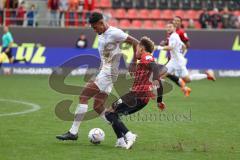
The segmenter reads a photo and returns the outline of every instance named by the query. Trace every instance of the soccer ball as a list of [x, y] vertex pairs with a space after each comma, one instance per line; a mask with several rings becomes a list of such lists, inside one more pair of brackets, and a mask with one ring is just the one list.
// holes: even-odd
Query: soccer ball
[[94, 128], [90, 130], [88, 135], [88, 139], [89, 138], [91, 143], [96, 144], [100, 144], [104, 139], [105, 138], [105, 134], [103, 130], [99, 128]]

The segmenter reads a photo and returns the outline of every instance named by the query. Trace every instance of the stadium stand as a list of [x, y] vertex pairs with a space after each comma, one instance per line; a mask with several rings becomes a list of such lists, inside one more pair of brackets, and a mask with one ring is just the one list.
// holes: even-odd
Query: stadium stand
[[[240, 10], [240, 1], [232, 0], [92, 0], [93, 4], [83, 4], [83, 8], [81, 8], [80, 2], [78, 3], [70, 9], [67, 9], [65, 12], [64, 26], [66, 27], [70, 26], [77, 27], [82, 26], [86, 26], [86, 22], [92, 10], [101, 12], [107, 15], [104, 17], [114, 26], [118, 25], [122, 26], [126, 28], [126, 26], [134, 28], [163, 28], [165, 22], [171, 20], [175, 16], [181, 16], [186, 27], [191, 20], [191, 24], [195, 24], [194, 27], [199, 28], [201, 27], [199, 23], [200, 14], [203, 12], [203, 9], [207, 9], [208, 19], [205, 20], [208, 21], [208, 27], [211, 27], [212, 21], [216, 21], [216, 11], [220, 18], [222, 14], [227, 14], [231, 15], [231, 20], [240, 21]], [[51, 0], [26, 0], [27, 5], [31, 3], [37, 5], [37, 23], [41, 26], [47, 26], [49, 23], [49, 15], [48, 11], [46, 7], [46, 3]], [[9, 8], [5, 8], [5, 14], [6, 18], [5, 20], [5, 24], [12, 25], [16, 24], [12, 22], [14, 18], [6, 9], [13, 9], [8, 7]], [[222, 26], [221, 24], [213, 25], [218, 28]], [[229, 12], [228, 13], [224, 12], [226, 6]], [[89, 0], [81, 0], [82, 3], [85, 3]], [[68, 0], [70, 1], [74, 1], [75, 3], [79, 0]], [[4, 18], [0, 18], [0, 25], [2, 20]], [[230, 27], [233, 28], [238, 28], [236, 27]]]

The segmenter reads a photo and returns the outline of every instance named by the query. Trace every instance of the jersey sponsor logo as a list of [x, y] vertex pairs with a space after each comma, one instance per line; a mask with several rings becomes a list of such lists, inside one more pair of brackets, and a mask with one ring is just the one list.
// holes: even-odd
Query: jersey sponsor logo
[[187, 33], [184, 33], [184, 37], [188, 38], [188, 37]]
[[149, 55], [144, 58], [147, 60], [153, 60], [153, 57]]

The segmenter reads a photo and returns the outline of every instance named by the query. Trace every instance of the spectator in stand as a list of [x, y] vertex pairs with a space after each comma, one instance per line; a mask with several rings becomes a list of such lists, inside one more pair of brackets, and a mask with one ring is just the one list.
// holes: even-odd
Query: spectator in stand
[[220, 16], [219, 12], [217, 8], [214, 8], [213, 13], [214, 14], [212, 14], [210, 19], [212, 28], [219, 28], [219, 24], [221, 23], [221, 14]]
[[193, 19], [189, 19], [187, 28], [192, 29], [196, 28], [195, 27], [194, 20]]
[[120, 0], [112, 0], [112, 8], [114, 9], [123, 7], [122, 6], [122, 1]]
[[231, 13], [229, 20], [229, 28], [235, 29], [238, 28], [238, 17], [232, 14]]
[[77, 12], [78, 12], [78, 17], [79, 23], [81, 26], [85, 26], [86, 22], [86, 15], [84, 9], [84, 0], [79, 0]]
[[24, 5], [25, 5], [24, 1], [23, 0], [17, 10], [16, 15], [17, 20], [16, 18], [17, 25], [22, 26], [23, 26], [25, 14], [26, 14], [26, 10]]
[[111, 12], [107, 11], [105, 11], [103, 15], [104, 20], [107, 22], [109, 22], [111, 20], [115, 21], [114, 20], [114, 18], [113, 20], [112, 15]]
[[123, 6], [125, 9], [129, 9], [133, 8], [133, 4], [132, 0], [122, 0], [123, 4]]
[[65, 13], [67, 12], [68, 6], [68, 0], [60, 0], [59, 5], [59, 26], [65, 27], [64, 26]]
[[49, 25], [52, 26], [58, 26], [58, 17], [59, 5], [59, 3], [60, 5], [59, 0], [48, 0], [48, 7], [50, 14], [50, 20]]
[[221, 21], [222, 19], [222, 27], [225, 28], [231, 28], [229, 22], [231, 15], [227, 7], [225, 7], [223, 11]]
[[6, 19], [7, 17], [6, 25], [12, 24], [15, 25], [16, 23], [16, 11], [18, 7], [18, 0], [6, 0], [5, 3], [5, 7], [7, 11], [6, 12]]
[[209, 26], [210, 16], [207, 10], [208, 9], [203, 9], [203, 11], [200, 15], [199, 22], [201, 24], [201, 28], [208, 28]]
[[80, 36], [77, 40], [76, 43], [76, 47], [79, 48], [87, 48], [88, 41], [87, 40], [85, 35], [84, 34], [80, 34]]
[[33, 26], [31, 27], [35, 26], [35, 18], [37, 13], [36, 8], [34, 4], [32, 4], [30, 9], [27, 13], [27, 26]]
[[95, 0], [85, 0], [84, 3], [84, 9], [90, 11], [94, 10], [95, 8]]
[[76, 18], [75, 20], [75, 15], [77, 15], [77, 11], [79, 2], [79, 0], [68, 0], [68, 6], [69, 18], [68, 22], [70, 23], [67, 23], [71, 26], [74, 26], [75, 24]]
[[3, 17], [4, 1], [5, 0], [0, 0], [0, 25], [2, 25], [4, 20]]
[[84, 0], [79, 0], [78, 7], [78, 12], [83, 12], [84, 10]]
[[157, 8], [157, 1], [155, 0], [148, 0], [147, 3], [147, 8], [149, 9], [153, 9]]
[[238, 16], [236, 24], [237, 29], [240, 29], [240, 16]]

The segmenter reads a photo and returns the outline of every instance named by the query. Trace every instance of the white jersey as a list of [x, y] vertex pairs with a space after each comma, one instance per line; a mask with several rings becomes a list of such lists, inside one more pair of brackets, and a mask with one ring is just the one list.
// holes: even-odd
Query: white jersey
[[171, 58], [167, 65], [166, 66], [168, 70], [167, 72], [170, 74], [173, 74], [177, 76], [182, 78], [187, 76], [189, 74], [187, 69], [186, 66], [186, 60], [183, 55], [182, 52], [183, 45], [184, 45], [179, 36], [176, 32], [175, 32], [171, 34], [169, 40], [169, 46], [173, 48], [170, 52], [171, 56]]
[[186, 63], [186, 59], [184, 57], [182, 51], [183, 53], [182, 47], [183, 49], [184, 44], [181, 40], [179, 36], [176, 32], [174, 32], [170, 35], [169, 40], [169, 46], [173, 48], [170, 52], [171, 56], [171, 60], [169, 61], [175, 61], [173, 62], [177, 63], [181, 65], [185, 65], [183, 64]]
[[128, 36], [129, 35], [125, 33], [121, 30], [110, 26], [103, 34], [99, 35], [99, 41], [98, 48], [102, 63], [102, 67], [94, 82], [98, 87], [101, 92], [104, 92], [108, 94], [110, 93], [113, 87], [113, 83], [115, 82], [118, 75], [118, 68], [120, 63], [120, 59], [122, 55], [121, 49], [120, 48], [120, 44], [126, 40]]
[[118, 68], [120, 63], [120, 59], [122, 54], [122, 52], [120, 48], [120, 44], [126, 40], [128, 36], [129, 35], [125, 33], [120, 29], [110, 26], [103, 34], [99, 35], [98, 39], [99, 45], [98, 43], [98, 48], [102, 63], [102, 69], [110, 74], [117, 74], [118, 72]]

